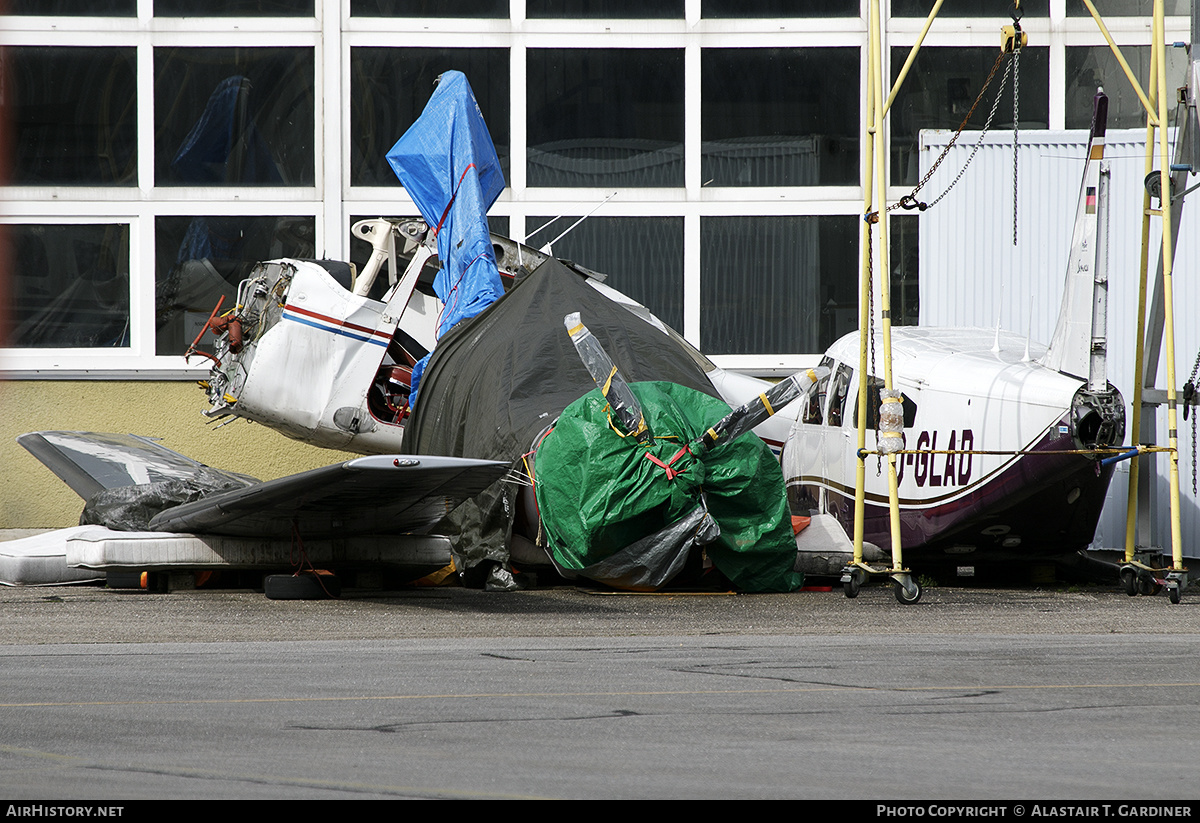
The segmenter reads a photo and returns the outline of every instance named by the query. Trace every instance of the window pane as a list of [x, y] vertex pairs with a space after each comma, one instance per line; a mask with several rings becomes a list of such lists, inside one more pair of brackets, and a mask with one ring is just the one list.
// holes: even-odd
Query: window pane
[[762, 18], [851, 17], [856, 18], [860, 16], [859, 0], [702, 0], [701, 13], [703, 18]]
[[[1011, 23], [1011, 15], [1014, 8], [1013, 0], [955, 0], [951, 2], [946, 2], [939, 11], [939, 19], [943, 17], [998, 17], [1007, 18]], [[893, 0], [891, 14], [895, 17], [927, 17], [934, 4], [934, 0]], [[1023, 19], [1036, 18], [1045, 19], [1049, 15], [1048, 0], [1022, 0], [1021, 4]]]
[[198, 335], [220, 298], [224, 295], [223, 311], [235, 305], [238, 286], [257, 262], [284, 257], [315, 258], [313, 217], [308, 216], [266, 217], [171, 216], [156, 218], [156, 303], [157, 355], [181, 355]]
[[10, 346], [39, 348], [58, 347], [125, 347], [129, 345], [129, 226], [125, 224], [89, 225], [38, 225], [14, 224], [7, 227], [12, 250], [12, 303]]
[[[1141, 16], [1150, 17], [1153, 10], [1153, 0], [1093, 0], [1093, 4], [1102, 17], [1129, 16]], [[1189, 16], [1190, 12], [1189, 0], [1164, 0], [1164, 15]], [[1067, 16], [1072, 17], [1090, 17], [1090, 13], [1080, 0], [1067, 0]]]
[[701, 223], [701, 349], [707, 354], [757, 354], [816, 353], [858, 326], [857, 302], [859, 218], [852, 216], [784, 216], [780, 217], [703, 217]]
[[684, 0], [527, 0], [527, 16], [532, 19], [597, 19], [682, 18], [684, 14]]
[[6, 13], [10, 15], [50, 16], [136, 16], [136, 0], [8, 0]]
[[[892, 162], [891, 183], [897, 185], [915, 185], [918, 180], [918, 136], [921, 129], [957, 129], [975, 102], [999, 54], [997, 48], [926, 47], [920, 51], [890, 111], [892, 142]], [[1048, 128], [1048, 49], [1028, 47], [1021, 51], [1019, 124], [1021, 129]], [[1012, 65], [1010, 58], [1001, 64], [966, 128], [977, 133], [964, 136], [963, 140], [977, 140], [996, 98], [997, 89], [1004, 85], [991, 129], [1013, 129], [1013, 77], [1004, 84], [1005, 64]], [[908, 49], [892, 49], [892, 76], [896, 77], [908, 54]], [[926, 201], [940, 193], [924, 192]]]
[[[1090, 47], [1067, 47], [1066, 52], [1066, 65], [1065, 126], [1070, 129], [1087, 129], [1091, 127], [1092, 101], [1098, 86], [1102, 86], [1109, 98], [1108, 129], [1145, 127], [1145, 110], [1112, 52], [1107, 46]], [[1173, 48], [1166, 51], [1166, 70], [1168, 94], [1174, 95], [1174, 89], [1184, 84], [1188, 64], [1186, 50]], [[1135, 76], [1145, 86], [1150, 75], [1150, 46], [1126, 46], [1121, 50]], [[1175, 109], [1173, 100], [1169, 108]]]
[[7, 86], [15, 103], [2, 106], [12, 126], [14, 152], [11, 182], [20, 185], [137, 185], [135, 49], [131, 48], [7, 47], [2, 51]]
[[509, 175], [509, 141], [510, 79], [508, 50], [504, 48], [452, 49], [420, 48], [353, 48], [351, 54], [351, 88], [355, 90], [350, 99], [351, 129], [351, 185], [400, 186], [399, 181], [386, 160], [386, 153], [415, 121], [432, 95], [436, 80], [443, 72], [453, 69], [465, 74], [475, 95], [497, 151], [506, 180]]
[[509, 0], [350, 0], [351, 16], [384, 17], [418, 17], [467, 18], [471, 17], [490, 18], [507, 18], [509, 14]]
[[155, 48], [155, 172], [157, 185], [238, 185], [311, 186], [314, 182], [314, 57], [312, 48]]
[[704, 49], [702, 53], [702, 180], [705, 185], [751, 186], [856, 185], [859, 178], [859, 56], [857, 48], [812, 48], [804, 49]]
[[231, 17], [235, 16], [258, 17], [265, 16], [288, 17], [314, 17], [314, 7], [313, 0], [154, 0], [154, 12], [155, 16], [210, 17]]
[[631, 187], [683, 185], [683, 50], [611, 49], [528, 49], [528, 181], [531, 186]]
[[[590, 217], [553, 245], [553, 256], [568, 259], [584, 267], [607, 275], [605, 283], [644, 305], [665, 323], [678, 331], [682, 329], [683, 315], [683, 219], [679, 217]], [[538, 248], [551, 241], [573, 224], [579, 216], [561, 218], [527, 240], [528, 245]], [[527, 217], [527, 226], [532, 229], [547, 223], [552, 217]]]

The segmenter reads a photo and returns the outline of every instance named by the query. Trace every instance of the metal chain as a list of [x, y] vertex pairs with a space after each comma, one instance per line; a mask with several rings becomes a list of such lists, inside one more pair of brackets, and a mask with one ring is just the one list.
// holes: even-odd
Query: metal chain
[[[1014, 75], [1013, 94], [1014, 98], [1013, 103], [1013, 247], [1017, 245], [1018, 222], [1017, 217], [1019, 126], [1019, 67], [1021, 47], [1020, 41], [1021, 37], [1019, 30], [1014, 41], [1013, 62]], [[1019, 9], [1019, 2], [1016, 7]]]
[[[925, 186], [954, 146], [980, 103], [1001, 63], [1008, 54], [1002, 51], [997, 57], [979, 94], [953, 136], [938, 157], [910, 193], [888, 208], [889, 212], [899, 207], [907, 209], [919, 209], [923, 211], [938, 202], [962, 175], [962, 170], [948, 189], [929, 204], [919, 203], [914, 196]], [[980, 143], [990, 126], [995, 113], [1000, 94], [999, 91], [980, 138]], [[1007, 79], [1008, 70], [1007, 64], [1000, 92]]]
[[[865, 397], [868, 410], [871, 404], [870, 394], [871, 388], [868, 377], [876, 374], [875, 361], [873, 278], [873, 248], [874, 226], [881, 226], [877, 211], [867, 213], [865, 218], [868, 225], [867, 245], [868, 257], [868, 269], [866, 285], [868, 296], [868, 327], [866, 331], [869, 339], [869, 360], [868, 373], [860, 376], [860, 386], [865, 386], [865, 391], [861, 392], [861, 396]], [[877, 477], [882, 475], [882, 456], [877, 454]], [[877, 415], [876, 426], [876, 432], [878, 440], [879, 419]]]
[[[1183, 396], [1185, 420], [1188, 415], [1188, 407], [1195, 393], [1195, 382], [1200, 369], [1200, 351], [1198, 351], [1197, 358], [1188, 380], [1183, 387]], [[1192, 483], [1193, 495], [1197, 494], [1197, 414], [1191, 414], [1192, 433], [1191, 465], [1192, 473]]]
[[1008, 77], [1013, 64], [1009, 63], [1005, 67], [1005, 71], [988, 117], [973, 148], [971, 153], [956, 176], [941, 194], [926, 206], [932, 207], [945, 197], [949, 192], [960, 180], [978, 152], [990, 128], [996, 113], [1003, 92], [1007, 85]]

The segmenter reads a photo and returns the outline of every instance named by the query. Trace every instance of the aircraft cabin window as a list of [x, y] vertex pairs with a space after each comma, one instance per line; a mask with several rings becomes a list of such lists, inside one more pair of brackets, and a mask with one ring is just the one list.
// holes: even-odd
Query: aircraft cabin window
[[844, 364], [839, 364], [833, 376], [830, 392], [829, 407], [827, 415], [827, 425], [832, 426], [841, 426], [843, 422], [843, 414], [845, 409], [847, 392], [853, 377], [853, 370]]
[[[827, 375], [820, 379], [814, 388], [806, 395], [806, 404], [803, 415], [802, 423], [820, 425], [823, 421], [823, 409], [825, 408], [830, 377]], [[834, 361], [826, 355], [821, 361], [819, 365], [832, 370], [834, 366]]]

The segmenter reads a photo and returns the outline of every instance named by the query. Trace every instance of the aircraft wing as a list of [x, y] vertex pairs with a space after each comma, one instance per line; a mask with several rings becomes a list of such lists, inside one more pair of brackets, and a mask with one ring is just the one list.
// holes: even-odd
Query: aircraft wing
[[22, 434], [17, 441], [86, 500], [104, 490], [171, 480], [192, 482], [202, 475], [210, 488], [214, 479], [237, 487], [166, 509], [150, 520], [150, 529], [158, 531], [290, 539], [294, 526], [302, 537], [315, 539], [366, 534], [382, 535], [424, 532], [462, 501], [478, 494], [509, 471], [508, 462], [418, 455], [362, 457], [266, 482], [215, 469], [137, 435], [49, 431]]
[[214, 473], [232, 484], [249, 485], [259, 481], [248, 476], [214, 469], [170, 449], [149, 438], [128, 434], [58, 431], [24, 433], [16, 438], [19, 443], [85, 500], [103, 490], [170, 480], [189, 480], [201, 471]]
[[461, 501], [477, 495], [509, 471], [509, 463], [446, 457], [385, 455], [363, 457], [240, 489], [224, 492], [165, 510], [150, 521], [151, 530], [243, 536], [287, 538], [296, 530], [305, 538], [322, 538], [363, 534], [393, 534], [426, 531]]

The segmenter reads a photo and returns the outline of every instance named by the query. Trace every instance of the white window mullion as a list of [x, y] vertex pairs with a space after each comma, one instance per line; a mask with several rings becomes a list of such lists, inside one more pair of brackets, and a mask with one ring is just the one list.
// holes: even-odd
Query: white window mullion
[[527, 100], [526, 89], [527, 65], [526, 46], [514, 43], [510, 49], [510, 176], [509, 185], [513, 201], [524, 202], [526, 198], [527, 178], [526, 166], [527, 154]]
[[694, 205], [684, 214], [683, 245], [683, 325], [682, 334], [687, 341], [702, 351], [700, 312], [700, 244], [701, 234], [700, 225], [701, 217]]
[[348, 179], [349, 156], [344, 138], [349, 127], [348, 90], [343, 80], [342, 66], [348, 64], [348, 51], [342, 48], [342, 0], [318, 0], [321, 29], [315, 56], [315, 123], [314, 145], [319, 207], [316, 219], [316, 250], [332, 260], [348, 260], [348, 230], [343, 204], [348, 190], [343, 181]]

